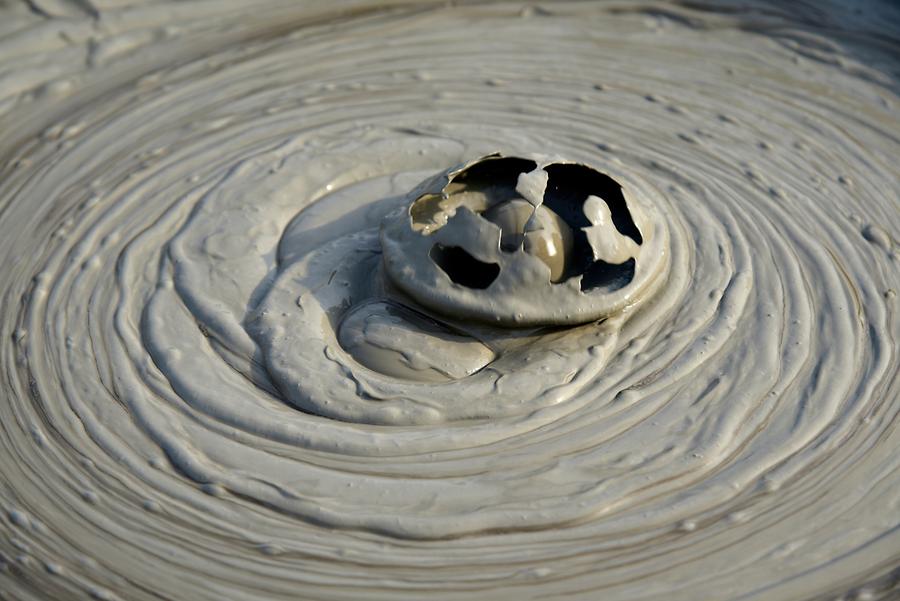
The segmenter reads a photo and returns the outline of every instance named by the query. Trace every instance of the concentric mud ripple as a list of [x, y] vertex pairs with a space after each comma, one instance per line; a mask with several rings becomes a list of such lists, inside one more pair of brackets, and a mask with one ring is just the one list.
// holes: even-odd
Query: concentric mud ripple
[[[762, 3], [718, 10], [636, 2], [448, 5], [447, 3], [328, 3], [180, 3], [110, 8], [39, 2], [7, 8], [0, 48], [0, 249], [4, 255], [0, 415], [0, 599], [473, 599], [876, 599], [896, 596], [900, 555], [900, 460], [897, 293], [900, 284], [900, 126], [897, 119], [898, 19], [889, 7], [799, 9], [795, 15]], [[390, 297], [380, 265], [377, 224], [424, 177], [492, 151], [554, 155], [597, 166], [652, 203], [666, 221], [671, 247], [668, 280], [652, 301], [596, 325], [510, 333], [502, 354], [488, 348], [446, 382], [413, 382], [369, 372], [340, 348], [334, 316], [360, 299]]]

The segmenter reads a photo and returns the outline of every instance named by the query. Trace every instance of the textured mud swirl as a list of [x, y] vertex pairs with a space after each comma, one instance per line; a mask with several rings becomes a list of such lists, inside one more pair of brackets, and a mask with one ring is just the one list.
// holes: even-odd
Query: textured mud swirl
[[[862, 4], [855, 10], [824, 4], [548, 2], [543, 7], [506, 3], [319, 2], [90, 4], [38, 1], [0, 6], [0, 276], [3, 282], [0, 357], [0, 599], [549, 599], [895, 599], [900, 577], [900, 457], [897, 292], [900, 287], [900, 146], [897, 12], [888, 4]], [[496, 150], [511, 155], [537, 152], [592, 164], [653, 199], [668, 228], [671, 253], [668, 280], [652, 301], [603, 322], [566, 329], [514, 331], [502, 352], [386, 305], [356, 307], [350, 327], [371, 327], [422, 378], [374, 375], [339, 351], [328, 307], [342, 307], [341, 295], [384, 287], [377, 225], [419, 181], [453, 165]]]

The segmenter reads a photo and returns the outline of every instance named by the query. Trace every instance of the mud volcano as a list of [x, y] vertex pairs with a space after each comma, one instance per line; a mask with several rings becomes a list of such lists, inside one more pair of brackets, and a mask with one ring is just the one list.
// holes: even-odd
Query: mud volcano
[[643, 1], [476, 2], [31, 0], [0, 3], [0, 488], [0, 600], [512, 599], [781, 601], [895, 599], [900, 595], [900, 382], [898, 300], [900, 285], [900, 85], [900, 9], [892, 2]]

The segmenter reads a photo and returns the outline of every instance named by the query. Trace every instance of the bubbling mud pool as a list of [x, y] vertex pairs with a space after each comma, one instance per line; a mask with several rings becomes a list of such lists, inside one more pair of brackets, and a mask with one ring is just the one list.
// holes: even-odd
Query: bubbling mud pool
[[[35, 2], [0, 5], [0, 243], [3, 281], [0, 414], [0, 599], [767, 599], [896, 599], [900, 578], [900, 456], [897, 294], [900, 283], [900, 156], [898, 14], [889, 4], [579, 2], [515, 3], [347, 2], [175, 3]], [[545, 324], [527, 314], [542, 301], [518, 294], [503, 328], [458, 314], [440, 317], [409, 297], [401, 275], [386, 275], [380, 225], [408, 205], [416, 185], [451, 167], [497, 151], [506, 156], [547, 156], [596, 167], [651, 212], [665, 232], [665, 266], [652, 290], [614, 305], [605, 317]], [[572, 275], [547, 244], [572, 249], [571, 234], [550, 212], [540, 217], [550, 237], [531, 243], [554, 283]], [[624, 264], [650, 242], [621, 230], [609, 263]], [[522, 221], [518, 205], [481, 215], [500, 225]]]

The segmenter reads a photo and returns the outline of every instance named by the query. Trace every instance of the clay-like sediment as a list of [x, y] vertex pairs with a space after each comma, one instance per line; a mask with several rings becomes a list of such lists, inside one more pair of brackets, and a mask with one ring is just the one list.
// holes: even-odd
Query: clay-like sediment
[[[634, 180], [627, 187], [594, 167], [541, 156], [515, 157], [496, 153], [467, 162], [425, 180], [409, 194], [410, 202], [385, 215], [379, 232], [385, 273], [397, 288], [433, 311], [456, 320], [485, 323], [498, 327], [574, 326], [633, 311], [663, 285], [668, 272], [670, 251], [666, 218], [656, 207], [658, 194], [651, 187]], [[563, 247], [563, 230], [569, 239], [568, 250], [553, 256], [539, 245], [545, 224]], [[519, 206], [518, 216], [497, 212]], [[516, 240], [517, 219], [521, 219], [521, 240]]]
[[[900, 286], [898, 11], [891, 3], [807, 3], [515, 2], [162, 2], [141, 4], [37, 1], [0, 7], [0, 336], [0, 598], [21, 599], [649, 599], [892, 599], [898, 593], [900, 460], [897, 292]], [[428, 311], [385, 278], [378, 228], [387, 214], [405, 209], [414, 186], [443, 170], [497, 150], [508, 156], [544, 155], [597, 167], [660, 214], [668, 234], [666, 279], [643, 305], [624, 304], [598, 324], [506, 329]], [[631, 251], [608, 246], [612, 264]]]

